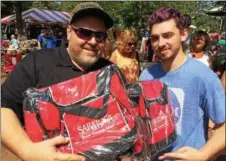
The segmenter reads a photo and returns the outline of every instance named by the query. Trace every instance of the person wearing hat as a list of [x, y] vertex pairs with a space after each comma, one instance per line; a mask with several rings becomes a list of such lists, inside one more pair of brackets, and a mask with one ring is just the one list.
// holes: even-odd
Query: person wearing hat
[[37, 143], [31, 141], [23, 128], [24, 123], [22, 102], [23, 104], [23, 98], [22, 93], [27, 89], [31, 87], [40, 88], [64, 81], [76, 77], [80, 76], [85, 73], [96, 70], [113, 63], [99, 56], [100, 49], [103, 47], [107, 36], [106, 31], [113, 26], [113, 20], [97, 3], [91, 2], [84, 2], [86, 3], [81, 3], [76, 6], [73, 11], [67, 27], [67, 38], [68, 42], [63, 44], [59, 48], [49, 49], [42, 49], [34, 52], [25, 57], [17, 66], [13, 72], [8, 77], [1, 87], [1, 134], [2, 143], [15, 154], [24, 161], [69, 161], [82, 161], [86, 159], [82, 156], [57, 152], [55, 147], [58, 145], [67, 143], [69, 139], [62, 136], [59, 136], [48, 140]]

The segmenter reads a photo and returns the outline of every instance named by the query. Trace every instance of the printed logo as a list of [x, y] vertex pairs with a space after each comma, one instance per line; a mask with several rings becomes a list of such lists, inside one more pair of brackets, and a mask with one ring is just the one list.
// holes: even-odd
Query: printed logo
[[178, 135], [181, 134], [181, 130], [182, 118], [184, 103], [184, 99], [185, 95], [183, 90], [179, 88], [169, 88], [169, 98], [172, 108], [173, 108], [173, 112], [176, 125], [176, 130]]
[[111, 115], [107, 115], [101, 119], [95, 120], [91, 122], [88, 122], [88, 123], [81, 126], [78, 126], [77, 129], [81, 138], [84, 139], [100, 134], [110, 129], [115, 126], [119, 123], [118, 119], [113, 116], [113, 118]]
[[153, 119], [152, 119], [151, 123], [153, 128], [153, 132], [158, 132], [159, 130], [168, 126], [167, 117], [165, 113], [161, 110], [159, 113], [158, 117]]

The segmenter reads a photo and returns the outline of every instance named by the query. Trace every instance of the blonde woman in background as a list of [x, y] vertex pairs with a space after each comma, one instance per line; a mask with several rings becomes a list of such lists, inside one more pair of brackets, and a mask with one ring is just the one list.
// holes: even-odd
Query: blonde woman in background
[[127, 83], [132, 83], [137, 82], [140, 74], [140, 70], [139, 57], [137, 51], [136, 53], [137, 37], [135, 33], [135, 32], [129, 29], [125, 29], [127, 30], [122, 31], [116, 42], [116, 48], [111, 55], [110, 60], [111, 61], [116, 64], [124, 75], [126, 79]]

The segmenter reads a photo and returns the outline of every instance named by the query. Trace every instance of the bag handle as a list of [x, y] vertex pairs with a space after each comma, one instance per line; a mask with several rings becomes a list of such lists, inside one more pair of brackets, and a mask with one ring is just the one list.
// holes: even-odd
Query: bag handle
[[[56, 102], [54, 100], [51, 95], [50, 88], [48, 88], [44, 91], [39, 91], [33, 88], [29, 91], [26, 91], [26, 94], [27, 98], [25, 99], [26, 109], [26, 110], [34, 112], [36, 109], [34, 106], [36, 100], [41, 100], [43, 101], [52, 103], [54, 106], [60, 110], [61, 120], [63, 114], [66, 113], [94, 118], [98, 119], [104, 116], [107, 110], [108, 104], [109, 103], [110, 91], [111, 79], [114, 73], [117, 73], [119, 76], [122, 84], [125, 86], [124, 78], [117, 67], [115, 65], [111, 65], [104, 68], [102, 68], [100, 72], [97, 76], [97, 82], [98, 94], [88, 98], [85, 98], [73, 104], [65, 106], [61, 105], [60, 105]], [[102, 107], [100, 108], [92, 108], [87, 106], [81, 105], [87, 102], [95, 99], [101, 96], [104, 95], [104, 102]]]
[[149, 104], [150, 105], [157, 102], [158, 103], [162, 105], [167, 105], [168, 104], [167, 95], [167, 88], [166, 84], [163, 83], [163, 88], [160, 93], [160, 97], [159, 97], [152, 99], [145, 99], [145, 108], [149, 109], [150, 108]]

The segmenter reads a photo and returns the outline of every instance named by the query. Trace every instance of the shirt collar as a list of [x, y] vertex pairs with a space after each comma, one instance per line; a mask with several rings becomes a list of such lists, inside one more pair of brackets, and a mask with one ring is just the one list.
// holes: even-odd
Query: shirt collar
[[[74, 70], [81, 71], [79, 68], [74, 65], [73, 64], [70, 57], [68, 52], [67, 50], [68, 42], [63, 42], [61, 46], [60, 47], [55, 49], [56, 66], [66, 67], [70, 67], [74, 69]], [[99, 64], [102, 64], [103, 60], [103, 58], [100, 58], [99, 60], [85, 71], [82, 72], [86, 73], [94, 70], [98, 70], [99, 68]]]
[[68, 42], [63, 42], [61, 46], [58, 48], [56, 48], [56, 65], [59, 66], [64, 66], [68, 67], [66, 66], [70, 67], [68, 66], [74, 67], [73, 63], [72, 65], [71, 59], [67, 50]]

